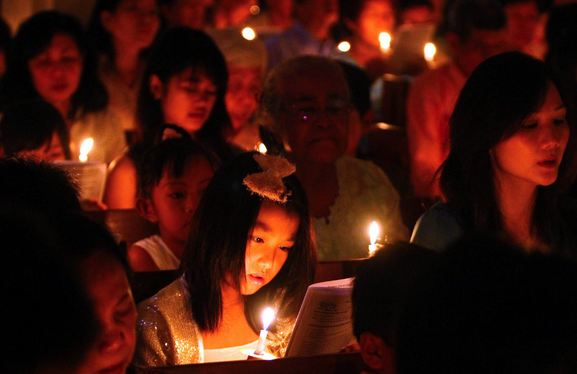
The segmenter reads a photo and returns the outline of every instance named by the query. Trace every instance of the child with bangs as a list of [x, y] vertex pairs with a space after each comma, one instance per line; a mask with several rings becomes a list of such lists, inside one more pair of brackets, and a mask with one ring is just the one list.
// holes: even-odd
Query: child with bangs
[[179, 268], [180, 262], [188, 236], [191, 220], [203, 192], [211, 178], [217, 165], [216, 156], [192, 139], [188, 133], [180, 127], [172, 125], [166, 125], [161, 128], [158, 142], [144, 154], [144, 161], [138, 171], [139, 178], [137, 210], [146, 219], [158, 225], [159, 235], [154, 235], [134, 243], [128, 250], [128, 259], [133, 270], [137, 272], [146, 271], [171, 270]]

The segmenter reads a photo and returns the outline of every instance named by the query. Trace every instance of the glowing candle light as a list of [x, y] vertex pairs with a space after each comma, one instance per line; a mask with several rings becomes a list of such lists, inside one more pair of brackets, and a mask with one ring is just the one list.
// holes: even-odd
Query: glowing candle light
[[265, 144], [260, 142], [259, 142], [256, 147], [256, 150], [262, 154], [266, 154], [267, 152], [267, 148]]
[[265, 351], [266, 340], [268, 332], [268, 328], [275, 318], [275, 312], [272, 308], [268, 307], [263, 310], [261, 317], [264, 329], [260, 330], [259, 338], [254, 354], [259, 355], [263, 355]]
[[80, 148], [79, 157], [79, 161], [84, 162], [88, 161], [88, 153], [93, 149], [94, 143], [94, 139], [92, 138], [86, 138], [86, 139], [82, 141]]
[[341, 52], [348, 52], [351, 48], [351, 46], [349, 42], [347, 41], [342, 41], [337, 45], [337, 49]]
[[250, 41], [254, 40], [256, 37], [257, 36], [255, 30], [250, 27], [246, 27], [241, 30], [241, 34], [243, 38]]
[[385, 54], [389, 54], [390, 53], [392, 38], [391, 34], [387, 32], [380, 32], [378, 38], [381, 51]]
[[368, 248], [369, 250], [369, 256], [372, 256], [377, 250], [380, 246], [377, 242], [378, 239], [380, 234], [380, 228], [377, 222], [373, 220], [369, 226], [369, 235], [370, 243]]
[[431, 68], [434, 64], [435, 56], [437, 52], [437, 51], [436, 47], [434, 43], [430, 42], [426, 43], [423, 49], [423, 52], [424, 58], [427, 62], [427, 63]]

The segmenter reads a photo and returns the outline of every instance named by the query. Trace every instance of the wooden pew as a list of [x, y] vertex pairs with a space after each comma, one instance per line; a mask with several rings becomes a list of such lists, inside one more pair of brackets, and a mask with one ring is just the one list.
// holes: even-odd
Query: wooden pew
[[267, 374], [271, 373], [278, 374], [311, 373], [342, 374], [351, 374], [360, 373], [364, 368], [362, 359], [359, 353], [342, 353], [303, 357], [284, 358], [270, 361], [260, 360], [248, 360], [185, 365], [169, 367], [151, 368], [135, 368], [135, 373], [140, 374], [203, 374], [236, 373]]
[[148, 221], [139, 215], [135, 209], [112, 209], [110, 210], [94, 211], [86, 212], [87, 215], [100, 222], [106, 225], [116, 238], [120, 242], [124, 243], [128, 246], [137, 241], [144, 238], [159, 233], [156, 225]]

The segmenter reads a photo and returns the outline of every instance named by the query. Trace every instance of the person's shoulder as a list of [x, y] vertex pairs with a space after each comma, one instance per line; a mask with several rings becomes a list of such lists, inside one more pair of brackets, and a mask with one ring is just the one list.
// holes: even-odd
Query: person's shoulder
[[454, 68], [450, 62], [437, 68], [429, 70], [425, 72], [414, 78], [411, 84], [411, 88], [415, 87], [419, 88], [424, 87], [428, 87], [435, 88], [435, 86], [443, 82], [447, 77], [451, 76]]
[[416, 223], [410, 241], [413, 243], [435, 250], [443, 250], [449, 244], [463, 235], [463, 228], [457, 213], [448, 205], [443, 203], [436, 203], [419, 218]]
[[175, 305], [184, 305], [189, 297], [184, 284], [183, 278], [179, 277], [151, 297], [142, 301], [138, 305], [139, 316], [142, 315], [147, 315], [168, 312], [166, 313], [177, 312], [178, 308], [174, 308]]
[[392, 187], [390, 180], [384, 171], [380, 167], [370, 160], [364, 160], [348, 156], [342, 156], [337, 162], [337, 168], [340, 181], [343, 179], [347, 181], [358, 183], [362, 183], [368, 186]]

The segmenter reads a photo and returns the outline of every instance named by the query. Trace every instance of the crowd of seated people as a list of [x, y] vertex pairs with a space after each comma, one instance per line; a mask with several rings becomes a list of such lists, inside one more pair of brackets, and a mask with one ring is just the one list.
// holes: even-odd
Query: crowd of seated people
[[[366, 367], [382, 373], [452, 372], [571, 373], [577, 358], [577, 282], [577, 202], [577, 6], [527, 0], [419, 0], [298, 0], [290, 1], [148, 0], [95, 0], [86, 23], [57, 8], [34, 12], [12, 29], [3, 21], [0, 29], [0, 232], [11, 243], [7, 263], [28, 263], [20, 294], [16, 285], [19, 267], [4, 273], [7, 295], [31, 310], [40, 308], [52, 292], [56, 307], [45, 314], [63, 327], [47, 326], [28, 312], [5, 311], [16, 326], [28, 325], [22, 333], [8, 329], [14, 355], [6, 364], [9, 372], [24, 364], [17, 354], [37, 329], [39, 336], [23, 372], [86, 373], [246, 359], [258, 343], [262, 305], [272, 306], [277, 313], [263, 350], [281, 359], [285, 354], [299, 308], [319, 266], [328, 262], [359, 262], [351, 301], [355, 342], [342, 350], [359, 351]], [[375, 122], [391, 76], [406, 81], [409, 89], [395, 110], [406, 114], [406, 125]], [[151, 223], [154, 230], [130, 242], [99, 218], [122, 210]], [[172, 278], [135, 305], [132, 271], [143, 275], [170, 270]], [[368, 251], [370, 221], [380, 224], [378, 240], [376, 255]], [[377, 143], [375, 132], [399, 131], [398, 144]], [[105, 177], [86, 184], [87, 177], [78, 171], [101, 166]], [[434, 43], [437, 53], [426, 57], [424, 41]], [[98, 189], [95, 199], [86, 199], [85, 188]], [[399, 153], [370, 151], [375, 147], [390, 147]]]

